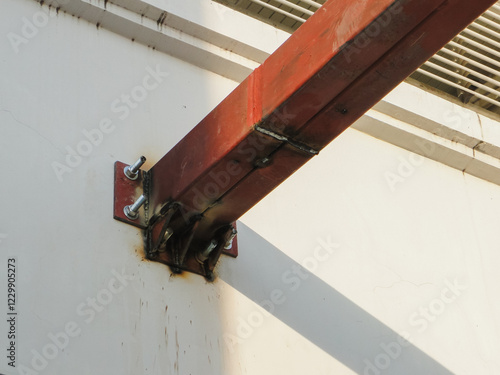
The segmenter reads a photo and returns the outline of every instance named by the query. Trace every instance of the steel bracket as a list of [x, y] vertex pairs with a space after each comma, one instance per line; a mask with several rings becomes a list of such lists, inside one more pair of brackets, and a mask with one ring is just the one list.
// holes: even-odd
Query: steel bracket
[[123, 162], [115, 167], [115, 218], [145, 229], [147, 258], [170, 265], [174, 271], [188, 270], [211, 278], [216, 263], [233, 233], [232, 224], [292, 174], [310, 160], [485, 10], [497, 0], [327, 0], [323, 6], [222, 101], [214, 109], [147, 172], [139, 171], [146, 158], [142, 157], [123, 174]]
[[[204, 215], [186, 215], [185, 207], [179, 202], [167, 202], [156, 215], [150, 215], [149, 196], [149, 181], [148, 172], [138, 169], [135, 176], [130, 175], [129, 171], [132, 166], [119, 161], [114, 163], [114, 194], [113, 217], [117, 220], [135, 226], [144, 230], [146, 257], [150, 260], [159, 262], [168, 265], [175, 274], [184, 271], [196, 273], [204, 276], [211, 281], [214, 277], [213, 271], [221, 253], [236, 258], [238, 254], [238, 248], [235, 222], [222, 226], [214, 232], [213, 236], [209, 242], [200, 240], [196, 236], [196, 229]], [[130, 218], [125, 211], [143, 196], [145, 197], [144, 208], [138, 210], [136, 219]]]

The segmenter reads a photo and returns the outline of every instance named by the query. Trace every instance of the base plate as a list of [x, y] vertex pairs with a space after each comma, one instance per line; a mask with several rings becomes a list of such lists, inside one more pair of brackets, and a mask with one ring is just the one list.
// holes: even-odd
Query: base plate
[[143, 193], [143, 177], [144, 172], [141, 170], [138, 171], [138, 178], [135, 180], [130, 180], [124, 173], [124, 168], [129, 165], [118, 161], [114, 164], [114, 199], [113, 216], [115, 219], [140, 228], [145, 229], [147, 225], [143, 208], [140, 209], [138, 218], [134, 220], [129, 219], [124, 212], [125, 207], [134, 203]]

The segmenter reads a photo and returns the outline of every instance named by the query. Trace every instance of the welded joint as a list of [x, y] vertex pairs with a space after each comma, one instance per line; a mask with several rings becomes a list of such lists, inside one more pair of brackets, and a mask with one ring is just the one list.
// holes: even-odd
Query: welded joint
[[[166, 251], [161, 247], [167, 243], [174, 233], [172, 228], [170, 227], [172, 218], [175, 213], [180, 209], [181, 205], [177, 202], [170, 202], [162, 207], [160, 211], [160, 215], [156, 219], [164, 218], [164, 223], [161, 230], [157, 243], [153, 245], [149, 246], [149, 256], [154, 256], [155, 253], [162, 252]], [[152, 225], [150, 222], [150, 227]]]
[[261, 133], [273, 138], [277, 140], [285, 143], [296, 149], [314, 156], [319, 154], [319, 151], [311, 147], [300, 142], [295, 141], [286, 136], [274, 132], [263, 128], [257, 125], [256, 124], [255, 130]]

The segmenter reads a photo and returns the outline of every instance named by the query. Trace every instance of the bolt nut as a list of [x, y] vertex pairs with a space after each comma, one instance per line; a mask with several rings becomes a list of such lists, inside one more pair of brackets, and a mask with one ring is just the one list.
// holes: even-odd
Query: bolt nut
[[124, 169], [124, 173], [127, 178], [131, 180], [135, 180], [138, 178], [139, 174], [140, 167], [145, 163], [146, 159], [144, 156], [141, 156], [134, 164], [130, 166], [126, 166]]
[[139, 216], [138, 211], [141, 206], [146, 202], [146, 196], [142, 195], [131, 205], [125, 206], [124, 208], [124, 212], [127, 218], [131, 219], [132, 220], [136, 220]]

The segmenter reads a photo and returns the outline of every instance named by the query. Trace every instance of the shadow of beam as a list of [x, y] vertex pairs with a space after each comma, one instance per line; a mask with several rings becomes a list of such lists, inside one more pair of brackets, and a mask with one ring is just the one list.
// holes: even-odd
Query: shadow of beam
[[[270, 308], [266, 304], [262, 305], [277, 318], [304, 337], [357, 373], [365, 375], [395, 374], [416, 375], [428, 374], [439, 375], [451, 375], [452, 373], [431, 357], [407, 341], [397, 333], [345, 297], [340, 293], [304, 268], [242, 223], [238, 222], [239, 257], [233, 262], [226, 262], [220, 269], [220, 278], [234, 288], [258, 304], [270, 299], [271, 292], [275, 289], [282, 290], [285, 301]], [[299, 266], [303, 279], [296, 276], [296, 283], [291, 283], [293, 269], [297, 270]], [[285, 273], [290, 282], [284, 282], [282, 278]], [[385, 345], [387, 350], [383, 349], [381, 345]]]

